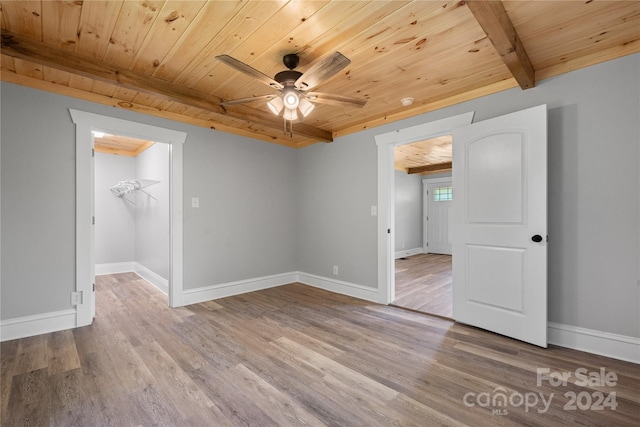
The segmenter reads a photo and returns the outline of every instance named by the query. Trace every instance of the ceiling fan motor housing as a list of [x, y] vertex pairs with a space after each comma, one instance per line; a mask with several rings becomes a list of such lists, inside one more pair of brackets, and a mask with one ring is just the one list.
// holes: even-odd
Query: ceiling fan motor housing
[[297, 54], [293, 53], [294, 54], [287, 54], [283, 56], [283, 62], [285, 66], [286, 67], [291, 70], [295, 69], [299, 64], [299, 57]]
[[293, 86], [294, 84], [303, 73], [297, 71], [291, 70], [286, 70], [280, 72], [275, 75], [274, 80], [286, 87], [287, 86]]

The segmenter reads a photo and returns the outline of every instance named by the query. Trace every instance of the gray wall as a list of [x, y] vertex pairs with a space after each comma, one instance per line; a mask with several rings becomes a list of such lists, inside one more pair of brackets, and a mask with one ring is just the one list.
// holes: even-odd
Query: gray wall
[[135, 261], [165, 279], [169, 278], [170, 209], [170, 178], [169, 169], [170, 165], [169, 144], [156, 143], [136, 157], [136, 169], [134, 178], [142, 180], [155, 180], [160, 182], [143, 188], [144, 191], [136, 191], [134, 195], [136, 216], [135, 233]]
[[298, 195], [299, 218], [297, 238], [298, 266], [302, 272], [330, 277], [331, 265], [340, 265], [343, 280], [375, 288], [377, 280], [377, 222], [369, 214], [369, 205], [376, 205], [377, 171], [375, 135], [473, 110], [478, 121], [541, 104], [548, 104], [549, 186], [549, 321], [640, 338], [639, 300], [640, 224], [639, 217], [640, 180], [639, 175], [640, 53], [539, 82], [535, 88], [524, 91], [516, 88], [398, 122], [338, 138], [331, 144], [319, 144], [298, 150]]
[[28, 90], [2, 82], [1, 152], [1, 244], [1, 317], [6, 319], [70, 308], [70, 294], [75, 288], [75, 131], [71, 123], [68, 111], [60, 107], [59, 98], [36, 90]]
[[[374, 135], [473, 110], [477, 121], [545, 103], [549, 109], [549, 319], [554, 322], [640, 338], [638, 279], [640, 258], [639, 97], [640, 53], [543, 81], [531, 90], [514, 89], [337, 139], [331, 144], [318, 144], [298, 150], [129, 112], [9, 84], [2, 82], [2, 203], [2, 319], [69, 308], [69, 292], [73, 291], [75, 266], [74, 131], [67, 108], [73, 108], [186, 131], [184, 191], [185, 289], [297, 270], [330, 278], [333, 264], [341, 267], [338, 279], [376, 288], [377, 284], [377, 218], [370, 215], [370, 207], [377, 204], [377, 154]], [[201, 209], [189, 207], [193, 196], [200, 197]]]
[[377, 154], [374, 143], [367, 133], [360, 139], [362, 133], [345, 138], [340, 138], [332, 144], [315, 144], [297, 151], [297, 174], [296, 179], [298, 183], [296, 245], [298, 271], [333, 278], [332, 266], [337, 264], [340, 273], [336, 279], [371, 287], [377, 287], [377, 238], [376, 231], [377, 217], [371, 215], [371, 206], [377, 206]]
[[[70, 294], [75, 288], [75, 127], [70, 118], [68, 108], [76, 109], [183, 131], [188, 134], [184, 147], [184, 289], [287, 272], [296, 271], [295, 234], [296, 150], [247, 138], [140, 114], [2, 82], [1, 87], [1, 216], [2, 220], [1, 320], [70, 309]], [[201, 208], [191, 209], [191, 196], [200, 196]]]
[[395, 177], [395, 251], [398, 252], [411, 249], [422, 248], [423, 244], [423, 229], [422, 212], [423, 214], [422, 180], [423, 176], [419, 174], [408, 174], [402, 171], [394, 171]]
[[[96, 152], [95, 157], [95, 214], [96, 218], [95, 231], [95, 264], [107, 264], [125, 262], [131, 262], [135, 260], [135, 238], [136, 222], [135, 205], [113, 195], [110, 189], [120, 181], [129, 178], [136, 178], [136, 159], [132, 157], [121, 156]], [[127, 197], [134, 200], [129, 194]]]
[[[296, 150], [281, 146], [199, 128], [191, 127], [189, 131], [184, 152], [184, 219], [185, 223], [184, 288], [189, 289], [239, 280], [296, 271], [295, 236]], [[200, 208], [191, 208], [191, 197], [199, 197]]]

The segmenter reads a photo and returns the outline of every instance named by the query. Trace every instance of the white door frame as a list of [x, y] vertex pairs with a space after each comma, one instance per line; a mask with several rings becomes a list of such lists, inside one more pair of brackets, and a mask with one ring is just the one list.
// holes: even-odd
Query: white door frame
[[395, 218], [394, 159], [394, 147], [452, 133], [454, 128], [467, 125], [472, 123], [474, 112], [470, 112], [375, 136], [376, 143], [378, 147], [378, 302], [384, 304], [390, 304], [395, 298], [395, 235], [394, 224]]
[[427, 254], [429, 252], [427, 244], [428, 240], [428, 226], [427, 222], [428, 210], [431, 202], [429, 197], [425, 197], [427, 189], [429, 184], [433, 184], [445, 182], [452, 182], [452, 176], [448, 177], [432, 178], [426, 178], [422, 179], [423, 190], [422, 195], [423, 193], [423, 253]]
[[95, 189], [92, 184], [94, 175], [92, 158], [93, 140], [92, 130], [169, 144], [170, 160], [170, 212], [169, 299], [169, 306], [174, 307], [182, 306], [183, 276], [183, 147], [187, 133], [174, 130], [72, 109], [68, 109], [76, 128], [76, 291], [82, 293], [82, 303], [77, 306], [77, 316], [76, 327], [92, 324], [95, 306], [93, 287], [95, 279], [93, 262], [94, 258], [93, 231], [92, 221]]

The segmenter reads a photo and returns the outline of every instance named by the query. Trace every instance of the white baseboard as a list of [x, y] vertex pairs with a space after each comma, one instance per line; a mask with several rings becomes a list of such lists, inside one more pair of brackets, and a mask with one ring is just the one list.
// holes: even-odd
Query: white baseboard
[[400, 250], [402, 251], [395, 252], [395, 259], [411, 256], [423, 253], [424, 252], [422, 247], [412, 249], [404, 250]]
[[381, 297], [378, 289], [361, 285], [315, 275], [299, 272], [297, 281], [304, 284], [337, 293], [361, 299], [378, 303], [381, 303]]
[[65, 310], [11, 319], [0, 321], [0, 341], [5, 341], [32, 336], [69, 329], [75, 328], [77, 324], [77, 313], [75, 308]]
[[243, 280], [231, 282], [199, 288], [183, 290], [182, 295], [182, 301], [183, 305], [188, 305], [216, 299], [255, 291], [283, 285], [293, 283], [297, 281], [297, 275], [294, 271], [290, 273], [286, 273]]
[[95, 267], [95, 275], [104, 275], [122, 273], [130, 272], [134, 271], [134, 262], [122, 262], [118, 263], [96, 264]]
[[640, 364], [640, 338], [630, 337], [616, 334], [556, 323], [548, 322], [548, 342], [555, 345], [622, 360]]
[[[384, 304], [377, 289], [343, 281], [300, 272], [292, 272], [232, 282], [195, 289], [184, 290], [182, 296], [185, 305], [202, 302], [297, 282], [329, 291], [361, 299]], [[548, 322], [548, 340], [550, 344], [640, 364], [640, 338], [626, 336], [568, 325]], [[69, 329], [76, 328], [77, 317], [76, 308], [0, 321], [0, 342]], [[135, 263], [135, 272], [165, 293], [168, 289], [168, 281], [145, 267]]]
[[168, 280], [159, 275], [148, 268], [139, 263], [135, 262], [133, 265], [133, 271], [148, 282], [158, 289], [166, 295], [168, 295], [169, 288], [169, 284]]

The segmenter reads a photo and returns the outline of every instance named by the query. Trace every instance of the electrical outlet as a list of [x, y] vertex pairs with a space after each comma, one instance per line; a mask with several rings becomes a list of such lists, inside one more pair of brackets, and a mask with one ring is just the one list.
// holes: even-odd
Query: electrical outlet
[[72, 306], [76, 306], [82, 304], [82, 293], [80, 292], [71, 292], [71, 304]]
[[339, 273], [338, 274], [339, 269], [338, 271], [338, 266], [334, 265], [333, 268], [333, 273], [334, 275], [338, 275]]
[[199, 198], [197, 197], [192, 197], [192, 208], [199, 208], [200, 206]]

